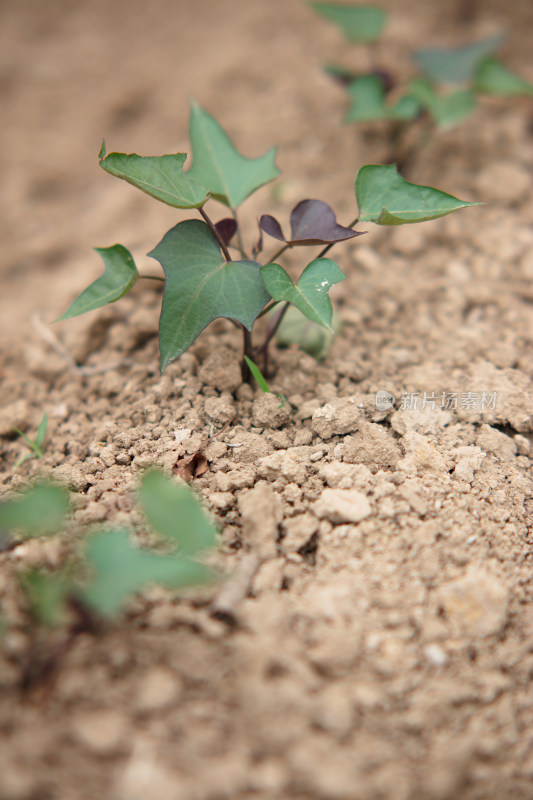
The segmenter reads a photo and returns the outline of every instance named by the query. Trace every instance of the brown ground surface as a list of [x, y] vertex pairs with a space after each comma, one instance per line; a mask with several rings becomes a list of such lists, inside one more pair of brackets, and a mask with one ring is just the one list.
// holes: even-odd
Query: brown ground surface
[[[13, 592], [16, 567], [61, 562], [69, 537], [30, 542], [0, 557], [0, 592], [5, 616], [12, 620], [0, 656], [0, 798], [7, 800], [114, 798], [118, 800], [294, 799], [339, 800], [530, 800], [533, 796], [533, 586], [531, 568], [531, 493], [533, 277], [531, 102], [487, 101], [462, 129], [446, 133], [419, 155], [411, 177], [488, 204], [430, 224], [390, 231], [372, 228], [367, 237], [338, 249], [338, 261], [349, 277], [334, 292], [345, 330], [321, 365], [294, 350], [275, 352], [272, 387], [288, 396], [290, 413], [238, 383], [239, 339], [231, 325], [219, 321], [162, 377], [158, 374], [157, 329], [159, 294], [143, 285], [118, 304], [51, 329], [85, 371], [69, 371], [41, 332], [101, 270], [91, 247], [123, 242], [145, 270], [156, 268], [144, 255], [176, 220], [176, 213], [99, 171], [95, 159], [103, 134], [111, 149], [151, 154], [187, 149], [187, 96], [192, 94], [223, 123], [241, 151], [253, 157], [277, 143], [283, 179], [248, 202], [244, 235], [251, 241], [258, 211], [287, 213], [296, 200], [311, 196], [330, 201], [345, 224], [354, 216], [353, 179], [359, 166], [385, 158], [383, 133], [340, 125], [344, 96], [321, 72], [321, 63], [334, 59], [362, 67], [365, 58], [297, 0], [140, 2], [3, 1], [1, 8], [2, 173], [0, 482], [6, 493], [43, 469], [69, 481], [75, 491], [75, 522], [128, 521], [138, 473], [150, 462], [168, 467], [237, 412], [230, 430], [207, 449], [211, 469], [195, 485], [221, 523], [221, 562], [231, 570], [249, 553], [263, 560], [233, 631], [208, 616], [211, 589], [184, 600], [154, 589], [134, 602], [122, 624], [98, 636], [81, 635], [64, 657], [56, 679], [23, 693], [20, 664], [29, 648], [28, 628]], [[531, 78], [531, 2], [486, 2], [473, 25], [459, 26], [456, 3], [412, 0], [390, 6], [389, 59], [405, 74], [411, 69], [406, 53], [419, 42], [455, 43], [507, 26], [506, 62]], [[380, 388], [394, 393], [476, 393], [474, 408], [378, 411], [373, 399]], [[13, 470], [24, 446], [9, 431], [14, 424], [35, 431], [44, 410], [51, 416], [46, 457]], [[351, 489], [354, 520], [345, 520], [337, 504]], [[495, 398], [495, 407], [481, 408], [483, 392]]]

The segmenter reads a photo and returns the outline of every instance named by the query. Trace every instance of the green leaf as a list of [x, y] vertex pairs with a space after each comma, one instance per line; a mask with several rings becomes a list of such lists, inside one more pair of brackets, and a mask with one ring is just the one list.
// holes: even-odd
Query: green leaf
[[30, 536], [37, 536], [51, 534], [58, 532], [69, 509], [68, 494], [67, 490], [56, 485], [46, 484], [37, 484], [20, 497], [15, 499], [0, 503], [0, 529], [7, 531], [21, 531]]
[[209, 192], [183, 172], [183, 165], [188, 155], [179, 153], [153, 157], [143, 157], [136, 154], [127, 154], [115, 152], [105, 155], [105, 143], [103, 143], [99, 156], [100, 166], [109, 173], [126, 181], [151, 196], [171, 206], [184, 209], [200, 207], [206, 202]]
[[214, 545], [215, 541], [215, 530], [190, 489], [186, 486], [177, 484], [157, 470], [151, 470], [144, 475], [139, 492], [141, 506], [148, 519], [150, 525], [154, 530], [178, 544], [181, 552], [191, 554]]
[[[251, 373], [260, 389], [265, 393], [272, 393], [265, 378], [258, 366], [246, 354], [243, 357]], [[277, 408], [282, 408], [287, 401], [287, 398], [283, 395], [276, 393], [276, 397], [280, 400], [280, 404]]]
[[118, 300], [130, 291], [138, 279], [138, 272], [130, 252], [124, 247], [118, 244], [107, 248], [95, 248], [96, 252], [102, 257], [105, 267], [104, 274], [89, 286], [56, 321], [67, 319], [95, 309]]
[[40, 452], [41, 457], [43, 455], [42, 450], [42, 446], [46, 433], [48, 422], [48, 416], [46, 412], [43, 415], [43, 416], [39, 425], [35, 441], [35, 443]]
[[332, 324], [333, 332], [307, 318], [296, 307], [291, 305], [284, 317], [276, 333], [276, 340], [279, 346], [286, 347], [296, 344], [300, 349], [319, 361], [323, 360], [327, 355], [337, 334], [341, 331], [342, 324], [338, 315], [334, 312], [332, 318]]
[[21, 584], [28, 600], [32, 617], [40, 624], [50, 627], [57, 627], [65, 621], [65, 602], [71, 586], [65, 575], [49, 575], [39, 570], [30, 570], [20, 575]]
[[497, 34], [461, 48], [445, 49], [426, 49], [416, 52], [414, 58], [426, 75], [433, 81], [448, 83], [468, 83], [472, 81], [478, 67], [482, 61], [500, 47], [505, 37], [501, 34]]
[[275, 301], [287, 301], [293, 304], [309, 319], [331, 330], [332, 307], [328, 292], [331, 286], [343, 280], [345, 276], [333, 260], [324, 258], [318, 258], [309, 263], [302, 273], [296, 285], [280, 265], [273, 263], [265, 265], [260, 271], [270, 294]]
[[486, 58], [479, 66], [474, 79], [474, 88], [476, 92], [508, 96], [523, 95], [521, 94], [533, 95], [533, 84], [505, 67], [504, 65], [494, 58]]
[[378, 77], [371, 75], [366, 75], [358, 78], [353, 81], [347, 86], [347, 90], [350, 100], [350, 106], [347, 111], [344, 120], [346, 122], [362, 122], [379, 120], [386, 118], [385, 96], [382, 82]]
[[14, 466], [15, 469], [33, 457], [42, 458], [44, 454], [42, 446], [45, 438], [48, 421], [48, 417], [45, 411], [40, 422], [35, 441], [34, 441], [23, 431], [17, 428], [12, 428], [28, 445], [31, 449], [33, 453], [28, 453], [18, 459]]
[[375, 75], [364, 75], [351, 82], [347, 87], [347, 91], [350, 98], [350, 105], [344, 118], [344, 122], [363, 122], [387, 119], [400, 119], [407, 120], [415, 118], [420, 110], [420, 105], [412, 95], [401, 97], [394, 105], [388, 105], [382, 81]]
[[468, 89], [460, 90], [445, 94], [440, 93], [427, 79], [417, 78], [410, 82], [411, 93], [421, 106], [426, 109], [438, 126], [442, 128], [449, 128], [460, 123], [474, 110], [476, 103], [474, 93]]
[[193, 162], [187, 176], [208, 189], [217, 200], [235, 209], [251, 194], [265, 184], [275, 179], [280, 173], [275, 164], [276, 148], [272, 149], [259, 158], [251, 159], [242, 156], [235, 148], [227, 135], [218, 122], [197, 103], [192, 100], [190, 118], [190, 134]]
[[213, 573], [206, 567], [190, 560], [183, 556], [164, 555], [141, 550], [132, 547], [128, 531], [124, 530], [96, 533], [89, 538], [87, 551], [88, 561], [94, 573], [92, 581], [82, 593], [83, 600], [104, 616], [113, 616], [118, 613], [132, 593], [136, 593], [146, 586], [157, 583], [169, 588], [181, 588], [206, 583], [212, 579]]
[[463, 201], [451, 195], [431, 187], [418, 185], [408, 182], [399, 175], [395, 166], [377, 165], [367, 165], [359, 170], [355, 184], [355, 189], [359, 212], [359, 221], [369, 221], [382, 225], [397, 225], [424, 221], [441, 217], [461, 208], [478, 205], [481, 203]]
[[244, 355], [244, 359], [246, 363], [249, 368], [251, 373], [260, 389], [265, 393], [270, 393], [270, 389], [268, 384], [266, 380], [258, 366], [248, 356]]
[[376, 41], [381, 34], [386, 20], [386, 13], [379, 8], [354, 5], [313, 2], [309, 5], [319, 14], [339, 27], [344, 35], [349, 41], [361, 43], [368, 43]]
[[253, 261], [234, 261], [226, 262], [215, 238], [205, 223], [199, 220], [192, 220], [179, 223], [168, 232], [157, 246], [148, 254], [159, 261], [165, 273], [165, 289], [159, 327], [161, 370], [165, 369], [168, 364], [187, 350], [204, 328], [215, 318], [222, 317], [234, 319], [250, 330], [258, 314], [270, 298], [266, 290], [259, 271], [260, 265]]

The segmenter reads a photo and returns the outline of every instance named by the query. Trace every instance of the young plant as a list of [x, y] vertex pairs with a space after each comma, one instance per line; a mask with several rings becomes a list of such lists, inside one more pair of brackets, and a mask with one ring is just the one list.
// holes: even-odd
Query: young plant
[[[196, 213], [201, 217], [176, 223], [148, 255], [160, 262], [164, 275], [164, 292], [159, 323], [160, 366], [162, 371], [191, 346], [199, 334], [216, 318], [229, 318], [242, 332], [244, 355], [253, 362], [261, 355], [265, 365], [268, 346], [290, 305], [311, 321], [332, 331], [332, 307], [328, 290], [346, 277], [335, 262], [325, 256], [333, 246], [365, 233], [354, 229], [359, 222], [372, 222], [379, 225], [397, 225], [433, 219], [477, 203], [466, 202], [433, 188], [406, 182], [392, 166], [369, 165], [360, 169], [354, 185], [359, 214], [346, 228], [337, 222], [335, 212], [324, 202], [314, 199], [301, 200], [290, 214], [291, 233], [287, 237], [276, 217], [265, 213], [259, 219], [259, 238], [250, 254], [243, 239], [238, 216], [240, 206], [252, 193], [278, 176], [274, 149], [253, 160], [240, 155], [216, 120], [193, 101], [190, 116], [192, 167], [184, 172], [186, 153], [149, 157], [115, 152], [107, 154], [103, 144], [98, 158], [102, 168], [168, 205]], [[105, 272], [78, 297], [60, 319], [66, 319], [118, 300], [131, 290], [140, 276], [129, 250], [119, 244], [97, 250], [104, 260]], [[288, 250], [294, 248], [321, 248], [315, 257], [303, 261], [303, 270], [295, 282], [279, 261]], [[262, 342], [255, 344], [251, 338], [255, 321], [275, 309]], [[205, 208], [212, 199], [228, 207], [232, 216], [214, 221]], [[261, 264], [257, 259], [262, 252], [264, 234], [283, 245]], [[244, 361], [243, 376], [249, 380], [250, 373]]]
[[[166, 543], [165, 552], [156, 552], [134, 546], [131, 540], [131, 532], [125, 529], [100, 530], [84, 536], [84, 545], [76, 560], [55, 573], [40, 569], [21, 572], [21, 583], [32, 616], [37, 622], [54, 627], [65, 619], [68, 606], [83, 608], [102, 617], [116, 618], [130, 596], [152, 583], [179, 589], [211, 582], [215, 573], [197, 558], [215, 545], [215, 530], [190, 489], [167, 478], [160, 472], [153, 470], [144, 474], [139, 491], [140, 507], [151, 529], [161, 536]], [[23, 538], [56, 534], [63, 528], [69, 508], [67, 490], [55, 485], [40, 483], [19, 497], [0, 503], [0, 550], [13, 549]]]
[[19, 436], [23, 438], [30, 448], [32, 452], [25, 454], [18, 459], [14, 466], [15, 470], [16, 469], [28, 460], [35, 458], [41, 459], [44, 454], [43, 449], [43, 445], [46, 433], [48, 422], [48, 417], [45, 411], [39, 425], [35, 439], [34, 441], [29, 437], [24, 432], [17, 428], [12, 428]]
[[[368, 50], [370, 67], [367, 72], [356, 74], [341, 66], [328, 65], [325, 70], [345, 86], [349, 97], [349, 104], [344, 121], [357, 123], [388, 121], [391, 147], [390, 159], [402, 172], [408, 160], [433, 131], [457, 126], [474, 111], [481, 95], [533, 95], [533, 84], [508, 69], [494, 55], [505, 39], [501, 33], [457, 48], [445, 49], [422, 49], [414, 52], [413, 58], [421, 73], [402, 87], [392, 69], [378, 60], [378, 45], [386, 20], [386, 13], [379, 8], [314, 2], [310, 7], [323, 17], [337, 25], [348, 41], [364, 45]], [[420, 137], [410, 152], [404, 152], [403, 143], [406, 132], [413, 125], [420, 129]]]
[[[263, 393], [272, 393], [264, 376], [259, 368], [249, 357], [245, 355], [244, 360], [250, 371], [252, 376]], [[280, 404], [278, 408], [282, 408], [288, 399], [279, 393], [275, 396], [280, 400]]]

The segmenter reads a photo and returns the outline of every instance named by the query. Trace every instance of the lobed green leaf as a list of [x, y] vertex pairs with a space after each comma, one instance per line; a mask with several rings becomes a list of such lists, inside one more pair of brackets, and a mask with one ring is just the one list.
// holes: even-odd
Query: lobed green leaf
[[215, 530], [190, 489], [173, 481], [157, 470], [150, 470], [143, 477], [139, 492], [140, 503], [151, 527], [157, 532], [178, 544], [181, 552], [191, 554], [214, 545], [215, 541]]
[[211, 321], [219, 317], [234, 319], [250, 330], [258, 315], [270, 298], [259, 271], [260, 265], [253, 261], [225, 261], [217, 241], [206, 224], [198, 219], [179, 223], [168, 232], [157, 246], [148, 254], [159, 261], [165, 273], [165, 288], [160, 319], [159, 331], [161, 370], [186, 350]]
[[463, 201], [451, 195], [434, 188], [410, 183], [399, 175], [395, 166], [379, 165], [367, 165], [360, 169], [356, 178], [355, 189], [360, 221], [370, 221], [380, 225], [396, 225], [420, 222], [441, 217], [461, 208], [478, 205], [480, 203]]
[[396, 103], [388, 105], [386, 101], [386, 96], [382, 81], [376, 75], [365, 75], [357, 78], [348, 84], [346, 88], [350, 99], [350, 105], [344, 118], [344, 122], [364, 122], [388, 119], [409, 120], [415, 118], [420, 111], [420, 106], [415, 97], [411, 95], [406, 95], [398, 99]]
[[324, 18], [332, 22], [339, 27], [343, 34], [349, 41], [361, 43], [370, 43], [376, 41], [381, 34], [386, 20], [386, 13], [381, 9], [375, 7], [317, 2], [310, 2], [311, 8]]
[[0, 531], [20, 531], [29, 536], [36, 536], [54, 534], [60, 530], [69, 509], [68, 491], [62, 487], [51, 484], [37, 484], [26, 492], [20, 497], [0, 503]]
[[475, 75], [474, 82], [474, 88], [476, 92], [508, 96], [523, 95], [533, 95], [533, 84], [510, 70], [494, 58], [486, 58], [479, 66]]
[[109, 173], [126, 181], [151, 196], [171, 206], [184, 209], [202, 207], [209, 195], [208, 191], [183, 172], [183, 165], [188, 155], [179, 153], [153, 157], [145, 157], [134, 154], [127, 154], [115, 152], [106, 155], [104, 142], [99, 155], [100, 166]]
[[105, 267], [104, 274], [89, 286], [56, 321], [67, 319], [95, 309], [118, 300], [132, 289], [138, 278], [138, 272], [130, 252], [120, 244], [105, 248], [95, 248], [96, 252], [102, 257]]
[[429, 81], [423, 78], [417, 78], [410, 81], [410, 92], [422, 108], [426, 109], [438, 127], [445, 128], [450, 128], [460, 123], [475, 109], [476, 103], [474, 93], [469, 89], [465, 89], [443, 94], [436, 89]]
[[131, 594], [138, 592], [147, 585], [158, 583], [168, 588], [179, 588], [206, 583], [212, 580], [213, 574], [207, 567], [192, 561], [184, 556], [166, 555], [136, 549], [131, 545], [129, 532], [125, 530], [95, 533], [88, 540], [87, 555], [89, 564], [92, 568], [93, 577], [91, 582], [82, 593], [82, 599], [103, 616], [114, 616], [120, 611]]
[[499, 33], [460, 48], [444, 49], [425, 49], [417, 51], [414, 56], [415, 60], [426, 75], [432, 80], [445, 83], [471, 83], [481, 62], [499, 48], [505, 38], [503, 34]]
[[346, 278], [336, 263], [332, 259], [320, 258], [314, 260], [307, 265], [296, 284], [280, 265], [273, 263], [268, 264], [261, 268], [261, 275], [270, 294], [275, 301], [286, 301], [291, 303], [295, 306], [309, 319], [331, 330], [332, 308], [329, 292], [330, 287]]
[[281, 173], [275, 164], [276, 149], [272, 149], [260, 157], [251, 159], [242, 156], [236, 149], [219, 123], [197, 103], [192, 100], [190, 116], [190, 137], [193, 162], [187, 177], [206, 187], [215, 198], [235, 210], [248, 196], [265, 184], [275, 179]]

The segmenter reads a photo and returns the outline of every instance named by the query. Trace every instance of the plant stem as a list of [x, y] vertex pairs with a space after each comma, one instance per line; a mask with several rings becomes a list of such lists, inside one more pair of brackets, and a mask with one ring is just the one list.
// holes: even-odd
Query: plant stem
[[256, 319], [258, 319], [267, 314], [275, 307], [279, 301], [272, 300], [270, 303], [269, 302], [258, 315]]
[[[241, 325], [243, 336], [243, 354], [253, 361], [253, 349], [251, 332], [243, 325]], [[244, 382], [251, 383], [252, 374], [247, 364], [243, 357], [241, 366], [242, 378]]]
[[207, 214], [201, 206], [198, 210], [212, 232], [216, 239], [220, 247], [227, 262], [232, 261], [231, 256], [226, 245], [215, 226]]
[[166, 278], [159, 276], [145, 275], [139, 274], [138, 278], [141, 279], [154, 280], [164, 282]]
[[244, 249], [244, 245], [241, 233], [241, 231], [238, 219], [237, 210], [232, 208], [231, 211], [234, 220], [237, 226], [236, 231], [239, 252], [240, 252], [242, 259], [249, 260], [247, 255]]
[[268, 370], [268, 347], [272, 339], [275, 335], [291, 303], [287, 301], [269, 323], [266, 336], [264, 341], [257, 353], [263, 356], [263, 371], [267, 376]]
[[282, 247], [270, 258], [268, 263], [274, 263], [277, 258], [287, 250], [294, 246], [288, 243], [289, 244], [286, 244]]
[[435, 133], [435, 128], [428, 115], [422, 120], [424, 124], [421, 128], [419, 136], [415, 143], [409, 148], [399, 155], [396, 166], [399, 173], [403, 176], [407, 173], [415, 160], [419, 156], [422, 151], [431, 141]]

